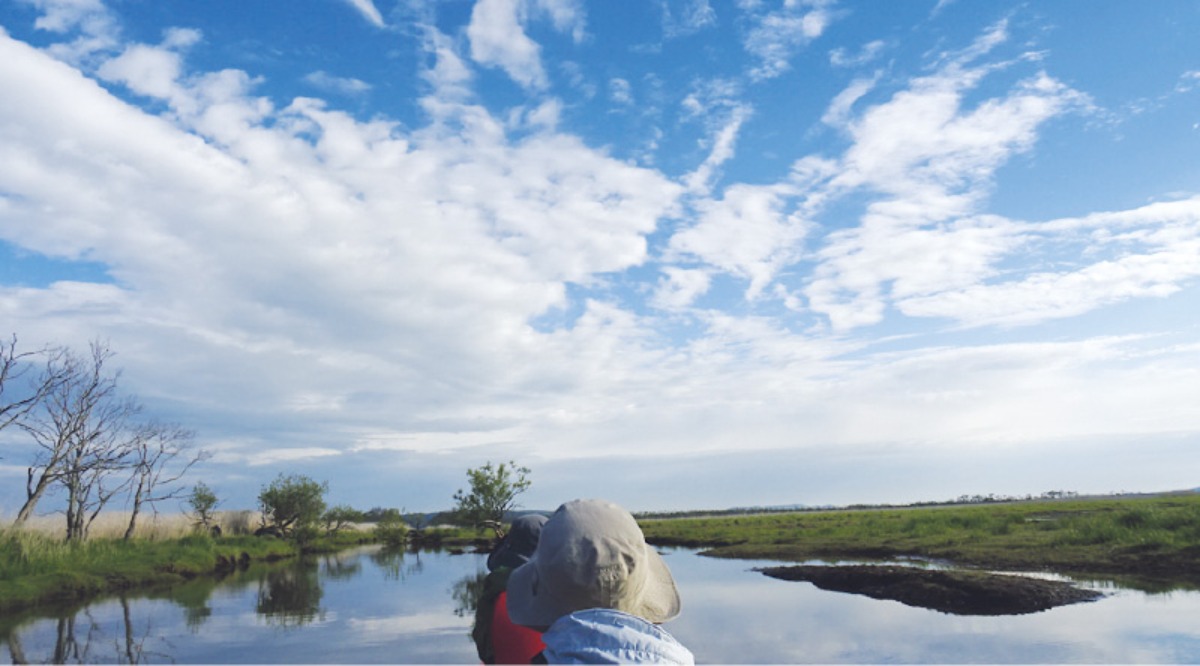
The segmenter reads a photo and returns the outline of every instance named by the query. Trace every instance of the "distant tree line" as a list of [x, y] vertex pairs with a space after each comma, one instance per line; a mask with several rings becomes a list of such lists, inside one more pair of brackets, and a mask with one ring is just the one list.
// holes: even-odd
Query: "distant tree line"
[[980, 504], [1071, 499], [1080, 497], [1078, 492], [1072, 491], [1052, 490], [1036, 495], [1011, 496], [994, 494], [980, 495], [963, 495], [950, 500], [913, 502], [908, 504], [870, 504], [860, 503], [839, 506], [833, 505], [807, 506], [803, 505], [738, 507], [712, 510], [688, 510], [668, 512], [640, 512], [634, 514], [636, 518], [643, 519], [679, 518], [755, 514], [807, 512], [838, 510], [849, 510], [906, 508], [971, 504]]

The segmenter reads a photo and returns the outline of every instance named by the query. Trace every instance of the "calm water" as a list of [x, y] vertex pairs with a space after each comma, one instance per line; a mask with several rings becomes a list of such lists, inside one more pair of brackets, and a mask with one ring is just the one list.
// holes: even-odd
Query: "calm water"
[[[477, 663], [469, 637], [475, 586], [486, 572], [483, 556], [438, 553], [400, 554], [366, 548], [317, 559], [256, 567], [217, 582], [195, 582], [158, 593], [101, 600], [82, 608], [63, 609], [58, 615], [0, 619], [0, 658], [16, 662], [337, 663]], [[768, 563], [709, 559], [682, 548], [665, 555], [684, 596], [684, 615], [665, 626], [703, 662], [748, 663], [1200, 663], [1200, 591], [1151, 594], [1109, 587], [1103, 600], [1023, 616], [959, 617], [846, 594], [821, 591], [809, 584], [771, 579], [748, 569]]]

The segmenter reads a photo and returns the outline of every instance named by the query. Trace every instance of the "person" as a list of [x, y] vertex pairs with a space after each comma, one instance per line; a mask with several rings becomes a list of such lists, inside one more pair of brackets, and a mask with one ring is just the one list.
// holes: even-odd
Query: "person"
[[631, 514], [618, 505], [603, 500], [581, 499], [562, 504], [544, 525], [539, 542], [530, 559], [510, 574], [507, 586], [507, 610], [512, 621], [541, 631], [545, 646], [535, 663], [653, 663], [694, 664], [693, 654], [658, 624], [678, 616], [682, 604], [673, 578], [663, 558], [645, 542], [644, 534]]
[[508, 532], [490, 554], [487, 560], [488, 573], [477, 607], [472, 635], [481, 661], [486, 664], [504, 664], [527, 663], [544, 648], [540, 633], [526, 627], [512, 623], [508, 616], [506, 585], [511, 572], [526, 562], [537, 546], [542, 528], [547, 521], [546, 515], [528, 514], [514, 519]]

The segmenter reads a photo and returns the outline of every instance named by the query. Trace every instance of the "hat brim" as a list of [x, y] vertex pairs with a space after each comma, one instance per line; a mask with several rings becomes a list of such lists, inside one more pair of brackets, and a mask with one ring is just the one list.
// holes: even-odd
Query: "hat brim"
[[[530, 561], [515, 569], [510, 576], [507, 585], [507, 609], [513, 622], [524, 626], [543, 629], [549, 626], [562, 616], [584, 609], [556, 596], [547, 586], [540, 584], [535, 555]], [[634, 608], [626, 611], [655, 623], [665, 622], [679, 616], [681, 603], [677, 587], [666, 563], [652, 547], [646, 544], [646, 561], [648, 565], [647, 581], [640, 599]]]

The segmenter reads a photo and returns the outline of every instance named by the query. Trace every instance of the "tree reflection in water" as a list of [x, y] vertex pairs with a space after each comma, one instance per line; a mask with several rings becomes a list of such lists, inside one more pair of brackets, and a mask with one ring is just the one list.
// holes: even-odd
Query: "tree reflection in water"
[[[97, 621], [88, 608], [63, 614], [56, 620], [52, 650], [49, 656], [30, 659], [15, 628], [11, 628], [2, 641], [7, 645], [12, 664], [22, 664], [46, 662], [59, 664], [104, 662], [108, 663], [131, 664], [174, 661], [168, 652], [147, 650], [147, 643], [154, 634], [150, 619], [140, 623], [135, 620], [128, 597], [123, 595], [117, 598], [121, 608], [121, 628], [108, 627], [118, 631], [107, 631], [103, 622]], [[163, 645], [169, 647], [165, 639], [159, 639]], [[105, 653], [108, 649], [112, 650], [111, 656]], [[85, 625], [87, 630], [80, 631]]]
[[485, 581], [488, 575], [488, 571], [479, 571], [474, 574], [466, 576], [455, 582], [451, 589], [451, 595], [455, 603], [454, 614], [459, 617], [473, 617], [477, 609], [479, 600], [483, 593]]
[[268, 571], [259, 584], [255, 611], [270, 624], [289, 628], [301, 626], [325, 617], [320, 604], [323, 594], [316, 561], [302, 560], [295, 566]]
[[327, 555], [321, 558], [323, 575], [332, 580], [349, 580], [362, 573], [362, 562], [358, 553], [339, 552]]
[[409, 576], [421, 573], [425, 567], [419, 550], [405, 551], [403, 547], [385, 547], [370, 553], [369, 557], [374, 564], [378, 566], [383, 575], [385, 580], [396, 581], [403, 581]]

